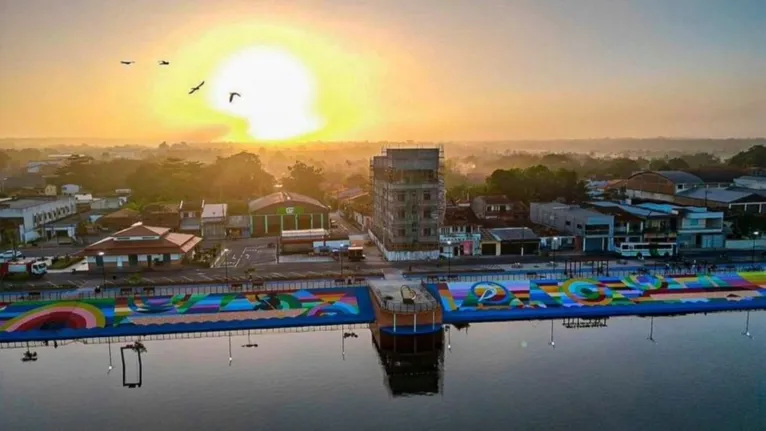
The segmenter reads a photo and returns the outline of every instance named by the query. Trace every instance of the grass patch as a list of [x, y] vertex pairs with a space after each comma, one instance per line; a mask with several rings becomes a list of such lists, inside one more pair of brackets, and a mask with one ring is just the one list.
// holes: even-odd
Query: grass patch
[[52, 263], [49, 267], [49, 269], [59, 270], [60, 269], [65, 269], [71, 266], [82, 262], [84, 258], [76, 257], [70, 257], [68, 258], [62, 258], [58, 259]]

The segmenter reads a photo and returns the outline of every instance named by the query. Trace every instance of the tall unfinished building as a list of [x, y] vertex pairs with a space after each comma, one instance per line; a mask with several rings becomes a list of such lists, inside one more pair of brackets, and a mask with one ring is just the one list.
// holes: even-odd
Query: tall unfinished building
[[439, 232], [446, 207], [446, 198], [443, 179], [443, 152], [441, 148], [387, 148], [382, 151], [381, 155], [373, 157], [370, 164], [370, 181], [373, 200], [372, 237], [388, 261], [401, 261], [439, 258]]

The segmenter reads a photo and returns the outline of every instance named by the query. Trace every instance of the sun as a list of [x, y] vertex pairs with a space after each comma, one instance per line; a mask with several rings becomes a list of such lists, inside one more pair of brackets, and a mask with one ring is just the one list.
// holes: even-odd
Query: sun
[[[323, 122], [315, 110], [316, 88], [316, 80], [308, 68], [296, 57], [284, 49], [267, 46], [258, 46], [242, 50], [222, 61], [213, 74], [208, 95], [211, 106], [219, 112], [243, 119], [248, 123], [248, 134], [256, 140], [271, 141], [281, 141], [306, 135], [322, 128]], [[233, 91], [241, 95], [230, 100], [230, 95]]]

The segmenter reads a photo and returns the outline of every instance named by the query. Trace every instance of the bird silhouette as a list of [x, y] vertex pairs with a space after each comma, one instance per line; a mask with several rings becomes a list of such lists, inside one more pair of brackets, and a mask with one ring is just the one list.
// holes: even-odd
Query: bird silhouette
[[126, 65], [131, 65], [135, 63], [135, 61], [121, 61], [121, 64]]
[[229, 102], [231, 103], [233, 100], [235, 96], [240, 97], [242, 96], [239, 93], [235, 92], [230, 92], [229, 95]]
[[205, 81], [201, 81], [197, 86], [192, 88], [189, 92], [188, 94], [192, 94], [199, 90], [204, 85]]
[[161, 60], [157, 63], [161, 66], [169, 65], [170, 64], [169, 62], [164, 60]]

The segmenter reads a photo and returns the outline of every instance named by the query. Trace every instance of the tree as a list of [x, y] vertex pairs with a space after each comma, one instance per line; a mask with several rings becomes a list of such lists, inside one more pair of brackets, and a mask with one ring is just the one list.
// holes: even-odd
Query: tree
[[368, 177], [362, 174], [357, 172], [352, 174], [345, 178], [344, 185], [348, 188], [352, 188], [357, 187], [366, 190], [369, 188], [369, 181]]
[[766, 167], [766, 148], [762, 145], [755, 145], [747, 150], [738, 153], [731, 158], [728, 162], [729, 166], [740, 168], [762, 167]]
[[318, 199], [322, 199], [324, 194], [321, 187], [324, 181], [324, 174], [322, 169], [310, 166], [300, 161], [296, 161], [293, 165], [288, 167], [288, 175], [282, 179], [283, 190], [294, 192]]
[[4, 151], [0, 151], [0, 171], [7, 169], [10, 166], [11, 162], [11, 158], [8, 154], [8, 153]]
[[214, 164], [210, 165], [206, 170], [206, 175], [212, 188], [208, 194], [213, 197], [230, 200], [246, 200], [272, 193], [275, 181], [273, 176], [266, 172], [259, 156], [255, 154], [244, 151], [225, 158], [219, 157]]

